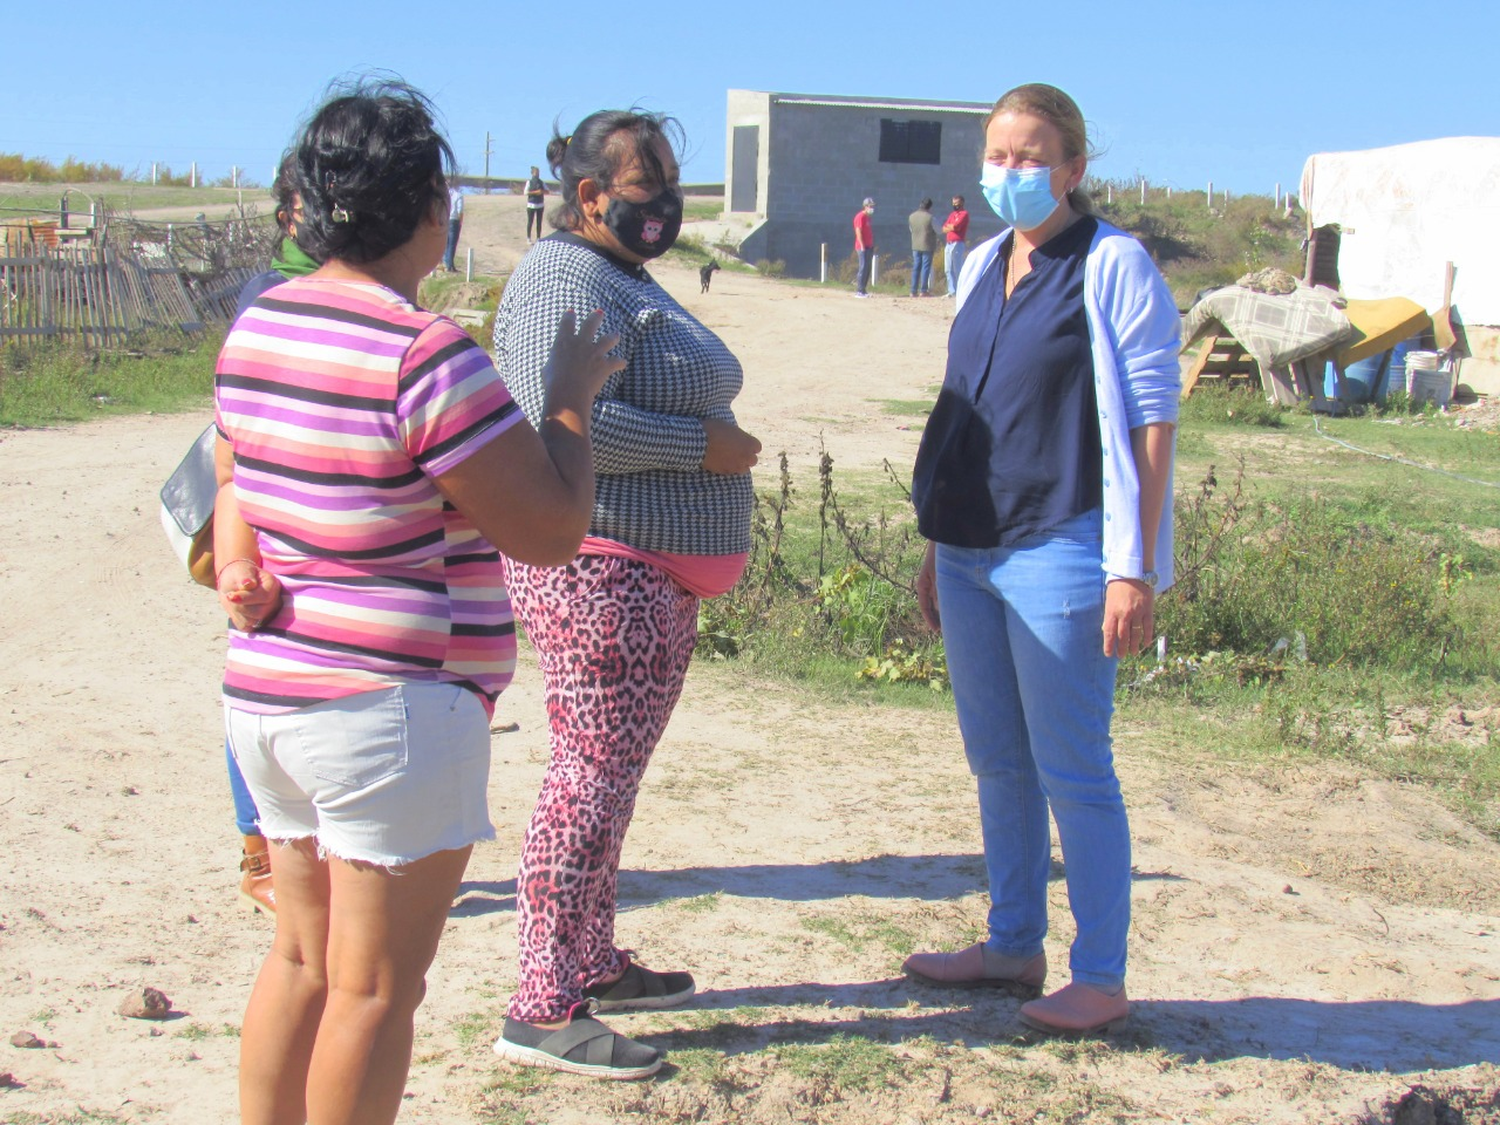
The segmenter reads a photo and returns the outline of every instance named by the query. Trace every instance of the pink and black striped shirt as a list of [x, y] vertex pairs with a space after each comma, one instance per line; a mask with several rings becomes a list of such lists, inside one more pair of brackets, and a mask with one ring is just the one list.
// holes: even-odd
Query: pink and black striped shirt
[[251, 712], [276, 713], [409, 681], [452, 682], [476, 692], [488, 711], [514, 672], [515, 628], [496, 550], [438, 492], [433, 479], [461, 463], [513, 424], [527, 424], [485, 352], [457, 325], [377, 285], [308, 277], [291, 280], [265, 293], [237, 320], [218, 359], [215, 422], [235, 453], [234, 483], [242, 515], [255, 531], [265, 567], [277, 575], [284, 589], [281, 611], [252, 634], [231, 629], [224, 688], [227, 705]]

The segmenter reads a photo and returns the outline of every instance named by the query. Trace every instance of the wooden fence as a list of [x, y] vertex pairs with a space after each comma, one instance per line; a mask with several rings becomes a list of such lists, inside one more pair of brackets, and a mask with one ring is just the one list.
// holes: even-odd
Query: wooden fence
[[22, 227], [0, 227], [0, 345], [74, 338], [89, 347], [104, 348], [119, 343], [127, 334], [151, 327], [199, 333], [210, 323], [226, 323], [233, 317], [240, 287], [259, 270], [250, 264], [206, 268], [198, 257], [199, 269], [185, 269], [170, 243], [131, 240], [126, 250], [112, 241], [37, 237], [37, 231]]

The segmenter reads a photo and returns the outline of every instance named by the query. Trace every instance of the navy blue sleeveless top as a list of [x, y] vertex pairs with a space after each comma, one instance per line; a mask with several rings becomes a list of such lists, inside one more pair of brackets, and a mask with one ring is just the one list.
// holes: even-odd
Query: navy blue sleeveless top
[[976, 548], [1008, 546], [1102, 505], [1102, 452], [1089, 333], [1084, 302], [1085, 262], [1098, 222], [1084, 217], [1031, 253], [1032, 270], [1005, 299], [1005, 275], [1014, 241], [1013, 234], [978, 281], [951, 327], [945, 380], [917, 453], [912, 490], [921, 534], [946, 545]]

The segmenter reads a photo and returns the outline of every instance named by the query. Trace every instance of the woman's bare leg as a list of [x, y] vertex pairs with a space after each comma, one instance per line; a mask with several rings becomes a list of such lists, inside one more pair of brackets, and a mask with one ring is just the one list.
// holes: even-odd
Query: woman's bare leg
[[330, 908], [327, 949], [327, 998], [307, 1074], [306, 1118], [314, 1125], [378, 1125], [396, 1120], [410, 1065], [414, 1013], [425, 993], [425, 980], [472, 848], [439, 852], [393, 871], [329, 858]]
[[255, 983], [244, 1019], [241, 1035], [240, 1094], [243, 1125], [300, 1125], [307, 1120], [307, 1074], [327, 995], [326, 957], [329, 911], [329, 875], [327, 863], [318, 859], [316, 843], [310, 838], [270, 848], [278, 902], [275, 938]]

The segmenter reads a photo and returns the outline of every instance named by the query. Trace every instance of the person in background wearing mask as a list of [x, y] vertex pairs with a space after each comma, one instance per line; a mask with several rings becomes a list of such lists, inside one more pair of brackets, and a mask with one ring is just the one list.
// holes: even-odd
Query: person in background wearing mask
[[867, 298], [875, 245], [872, 221], [875, 208], [874, 199], [866, 197], [863, 201], [862, 207], [853, 218], [854, 244], [857, 260], [856, 297]]
[[945, 219], [942, 229], [945, 236], [945, 273], [949, 298], [955, 298], [958, 291], [960, 275], [966, 252], [966, 240], [970, 217], [963, 196], [957, 195], [952, 198], [950, 215]]
[[524, 186], [527, 224], [526, 235], [529, 244], [542, 237], [544, 200], [547, 193], [545, 184], [540, 176], [538, 166], [531, 166], [529, 176]]
[[1007, 230], [977, 248], [961, 277], [944, 384], [917, 453], [912, 492], [920, 531], [930, 541], [916, 586], [927, 623], [943, 632], [964, 751], [977, 783], [991, 904], [987, 940], [955, 953], [915, 953], [904, 965], [911, 977], [942, 987], [995, 987], [1035, 996], [1045, 983], [1050, 810], [1058, 826], [1076, 935], [1070, 954], [1071, 983], [1020, 1008], [1021, 1021], [1044, 1032], [1082, 1034], [1114, 1030], [1129, 1018], [1125, 981], [1131, 874], [1129, 826], [1112, 756], [1110, 730], [1117, 660], [1152, 643], [1154, 597], [1172, 584], [1171, 478], [1179, 389], [1179, 320], [1174, 300], [1148, 254], [1135, 239], [1099, 219], [1080, 190], [1089, 149], [1083, 117], [1072, 99], [1054, 87], [1033, 83], [1005, 93], [988, 117], [981, 186]]
[[463, 221], [464, 205], [464, 195], [456, 183], [448, 187], [447, 192], [449, 205], [447, 238], [443, 261], [444, 268], [449, 272], [456, 272], [455, 256]]
[[936, 231], [932, 223], [932, 199], [924, 198], [916, 210], [909, 215], [909, 225], [912, 243], [912, 266], [910, 284], [910, 297], [930, 297], [931, 272], [933, 255], [936, 249]]
[[494, 349], [503, 380], [529, 418], [544, 404], [549, 344], [568, 310], [602, 310], [604, 331], [617, 334], [624, 370], [609, 379], [593, 407], [596, 489], [590, 528], [576, 559], [553, 569], [506, 560], [507, 586], [543, 673], [552, 755], [523, 843], [517, 882], [519, 985], [494, 1052], [511, 1062], [603, 1078], [643, 1079], [662, 1065], [659, 1051], [612, 1032], [587, 1012], [667, 1008], [691, 998], [696, 985], [689, 973], [648, 970], [615, 943], [616, 879], [624, 840], [645, 770], [679, 696], [696, 640], [699, 599], [723, 594], [737, 582], [747, 560], [758, 440], [738, 427], [731, 407], [744, 378], [740, 364], [724, 343], [662, 288], [645, 268], [674, 244], [683, 216], [674, 120], [651, 112], [605, 110], [587, 116], [569, 136], [553, 136], [546, 153], [562, 197], [550, 220], [557, 230], [533, 246], [512, 275], [496, 313]]

